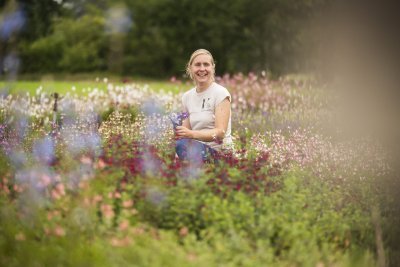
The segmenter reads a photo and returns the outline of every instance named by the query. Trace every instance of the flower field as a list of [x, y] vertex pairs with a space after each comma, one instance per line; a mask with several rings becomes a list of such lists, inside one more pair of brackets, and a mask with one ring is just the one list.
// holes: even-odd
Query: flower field
[[0, 102], [0, 266], [327, 266], [376, 266], [382, 259], [378, 251], [383, 248], [376, 230], [385, 227], [385, 218], [381, 217], [379, 206], [382, 197], [377, 183], [391, 171], [385, 152], [372, 138], [364, 136], [354, 139], [340, 138], [339, 129], [335, 129], [334, 96], [320, 85], [308, 79], [283, 78], [272, 80], [263, 75], [238, 75], [218, 77], [217, 82], [228, 88], [232, 95], [232, 131], [235, 149], [233, 153], [220, 156], [217, 164], [209, 163], [194, 166], [177, 161], [174, 149], [174, 133], [169, 114], [180, 111], [181, 93], [174, 93], [132, 83], [116, 85], [107, 82], [106, 91], [94, 88], [84, 95], [78, 95], [71, 91], [59, 96], [55, 106], [55, 97], [38, 89], [35, 94], [18, 94], [2, 95]]

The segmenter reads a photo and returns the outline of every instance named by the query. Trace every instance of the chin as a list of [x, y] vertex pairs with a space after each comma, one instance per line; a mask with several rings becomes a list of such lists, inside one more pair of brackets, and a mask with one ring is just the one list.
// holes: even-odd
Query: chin
[[197, 82], [200, 83], [207, 83], [211, 81], [212, 80], [208, 77], [205, 79], [197, 79]]

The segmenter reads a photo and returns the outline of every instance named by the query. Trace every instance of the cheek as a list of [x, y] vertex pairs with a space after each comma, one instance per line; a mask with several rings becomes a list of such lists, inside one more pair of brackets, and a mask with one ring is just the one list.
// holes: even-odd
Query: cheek
[[195, 74], [196, 70], [192, 67], [190, 70], [190, 74], [192, 78], [196, 75]]
[[198, 71], [198, 68], [197, 68], [193, 66], [191, 69], [191, 73], [194, 74]]

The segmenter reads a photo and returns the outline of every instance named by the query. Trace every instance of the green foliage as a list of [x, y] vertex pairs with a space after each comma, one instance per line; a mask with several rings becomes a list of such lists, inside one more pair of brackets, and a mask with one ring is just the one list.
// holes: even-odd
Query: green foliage
[[[138, 108], [135, 106], [128, 106], [126, 107], [118, 108], [117, 111], [121, 114], [130, 116], [131, 121], [135, 121], [136, 117], [138, 116], [139, 112]], [[102, 112], [100, 116], [102, 121], [106, 121], [109, 119], [110, 115], [116, 111], [116, 109], [115, 107], [109, 107], [108, 109], [103, 112]]]
[[11, 167], [6, 156], [5, 155], [3, 151], [0, 151], [0, 177], [4, 177], [11, 171]]
[[[9, 88], [11, 93], [16, 94], [22, 92], [24, 93], [29, 92], [31, 95], [35, 95], [38, 88], [41, 87], [43, 92], [50, 94], [56, 92], [57, 92], [62, 96], [69, 92], [71, 94], [86, 95], [95, 88], [101, 91], [106, 91], [108, 83], [104, 83], [102, 79], [95, 81], [96, 77], [104, 77], [105, 74], [83, 74], [67, 75], [67, 77], [61, 74], [51, 77], [47, 80], [38, 80], [38, 76], [30, 77], [11, 83], [0, 81], [0, 88]], [[191, 86], [191, 84], [178, 84], [167, 81], [151, 80], [138, 79], [130, 80], [128, 81], [134, 83], [140, 87], [147, 86], [156, 92], [164, 91], [176, 94], [188, 90]], [[122, 81], [120, 83], [120, 77], [111, 77], [109, 82], [116, 86], [124, 85]], [[109, 78], [109, 75], [105, 76]], [[68, 78], [68, 81], [64, 80]], [[76, 90], [72, 90], [73, 87]], [[0, 117], [4, 115], [0, 115]]]
[[59, 64], [62, 69], [74, 72], [96, 70], [102, 70], [105, 66], [104, 56], [106, 52], [106, 39], [102, 32], [105, 26], [103, 17], [99, 15], [92, 15], [88, 14], [76, 20], [69, 19], [62, 21], [58, 24], [56, 24], [55, 31], [62, 33], [65, 37], [65, 44], [66, 48], [63, 52], [63, 56]]
[[[284, 182], [283, 188], [267, 197], [263, 193], [252, 196], [241, 191], [232, 191], [227, 195], [223, 197], [213, 194], [204, 180], [204, 175], [200, 180], [179, 182], [177, 187], [170, 189], [157, 189], [166, 196], [163, 200], [155, 203], [150, 199], [144, 199], [145, 204], [139, 204], [139, 210], [145, 220], [159, 228], [178, 230], [186, 227], [189, 232], [195, 233], [199, 240], [206, 240], [217, 247], [223, 238], [231, 239], [231, 246], [240, 246], [239, 253], [256, 253], [253, 249], [264, 250], [266, 262], [272, 262], [276, 260], [295, 262], [301, 265], [314, 265], [319, 261], [330, 261], [338, 257], [331, 251], [350, 251], [357, 250], [361, 247], [367, 247], [372, 250], [374, 245], [373, 240], [373, 231], [368, 217], [368, 210], [361, 210], [356, 203], [346, 203], [339, 190], [322, 184], [314, 177], [302, 172], [293, 171], [281, 177]], [[233, 249], [229, 258], [236, 254]]]
[[[368, 238], [372, 235], [368, 217], [353, 203], [342, 203], [340, 192], [321, 184], [316, 178], [295, 170], [281, 177], [284, 181], [283, 189], [267, 197], [261, 194], [254, 197], [242, 192], [232, 192], [224, 197], [213, 194], [203, 179], [181, 182], [171, 189], [146, 179], [145, 184], [136, 183], [120, 186], [125, 173], [117, 168], [108, 168], [100, 173], [77, 195], [71, 195], [49, 204], [46, 209], [35, 209], [27, 202], [30, 209], [22, 209], [19, 213], [16, 206], [10, 204], [8, 199], [0, 194], [0, 264], [6, 266], [35, 266], [39, 265], [88, 266], [218, 266], [263, 266], [267, 265], [280, 266], [296, 265], [303, 266], [314, 266], [320, 263], [344, 266], [374, 266], [374, 260], [367, 248], [373, 245]], [[134, 199], [139, 214], [132, 213], [132, 207], [122, 204], [138, 192], [155, 190], [166, 194], [166, 199], [155, 203], [154, 198]], [[110, 221], [103, 209], [111, 204], [114, 216]], [[126, 229], [120, 226], [124, 220], [130, 221], [130, 228]], [[117, 192], [122, 196], [109, 197]]]
[[31, 43], [24, 43], [21, 45], [25, 71], [32, 72], [37, 72], [44, 71], [51, 72], [58, 71], [79, 72], [99, 70], [104, 70], [106, 66], [105, 58], [107, 46], [107, 39], [103, 32], [105, 25], [105, 19], [99, 14], [93, 12], [76, 19], [66, 17], [56, 20], [53, 25], [53, 31], [50, 35], [37, 39]]
[[66, 13], [61, 4], [57, 1], [49, 0], [38, 1], [22, 0], [18, 0], [24, 10], [26, 17], [27, 22], [22, 33], [22, 37], [30, 41], [40, 38], [47, 35], [51, 33], [53, 19], [63, 15]]
[[[0, 235], [0, 252], [2, 256], [0, 262], [1, 266], [120, 266], [190, 266], [190, 261], [186, 256], [185, 249], [178, 244], [174, 235], [170, 233], [160, 232], [157, 238], [149, 232], [134, 236], [134, 241], [127, 246], [115, 246], [112, 238], [101, 239], [95, 236], [88, 238], [80, 232], [74, 232], [73, 228], [69, 227], [66, 236], [54, 236], [45, 234], [39, 225], [32, 227], [24, 226], [16, 217], [15, 211], [2, 205], [0, 209], [0, 222], [1, 226]], [[192, 266], [204, 266], [206, 262], [202, 261]], [[153, 257], [155, 252], [158, 257]], [[163, 240], [161, 245], [159, 240]]]
[[[330, 1], [293, 1], [235, 0], [228, 4], [222, 1], [209, 0], [199, 1], [175, 1], [163, 0], [141, 1], [125, 0], [121, 2], [127, 7], [133, 23], [131, 29], [127, 32], [109, 35], [105, 30], [106, 10], [116, 5], [111, 1], [102, 1], [92, 5], [81, 1], [69, 1], [72, 11], [52, 1], [43, 5], [27, 1], [25, 5], [29, 11], [29, 20], [34, 23], [29, 25], [30, 34], [22, 35], [20, 46], [24, 72], [56, 72], [60, 70], [70, 72], [107, 70], [121, 74], [131, 74], [155, 77], [165, 77], [169, 75], [182, 75], [188, 57], [195, 49], [206, 48], [212, 52], [217, 62], [217, 73], [260, 71], [264, 70], [277, 75], [298, 70], [301, 66], [299, 59], [305, 49], [309, 49], [311, 41], [304, 37], [309, 29], [304, 26], [323, 5]], [[43, 17], [45, 21], [38, 21]]]
[[127, 1], [133, 12], [136, 25], [130, 34], [128, 49], [136, 52], [125, 62], [132, 70], [149, 75], [156, 75], [168, 71], [180, 75], [187, 59], [191, 52], [200, 47], [208, 49], [212, 52], [217, 61], [217, 72], [221, 73], [228, 72], [267, 70], [277, 74], [294, 69], [293, 61], [298, 48], [303, 45], [297, 37], [299, 33], [299, 23], [305, 20], [312, 11], [313, 2], [273, 1], [249, 1], [245, 0], [233, 1], [228, 6], [225, 2], [210, 0], [197, 2], [189, 1], [171, 1], [159, 0], [145, 5], [139, 1]]

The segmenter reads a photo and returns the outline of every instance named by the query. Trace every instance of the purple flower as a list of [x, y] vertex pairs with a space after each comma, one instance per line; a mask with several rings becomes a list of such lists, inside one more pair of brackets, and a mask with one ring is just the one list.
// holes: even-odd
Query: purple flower
[[177, 126], [181, 126], [184, 119], [188, 118], [189, 117], [189, 113], [187, 112], [184, 112], [180, 113], [172, 113], [168, 116], [170, 119], [173, 125], [173, 126], [175, 130]]

